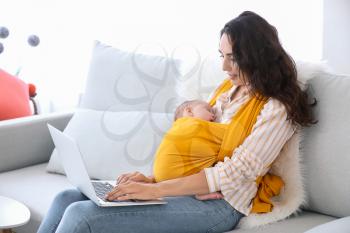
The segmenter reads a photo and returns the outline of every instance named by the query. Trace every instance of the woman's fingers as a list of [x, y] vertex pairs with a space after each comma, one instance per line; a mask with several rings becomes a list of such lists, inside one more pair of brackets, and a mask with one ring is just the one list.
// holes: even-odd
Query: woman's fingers
[[121, 178], [117, 184], [121, 184], [124, 183], [128, 181], [130, 177], [130, 175], [128, 175], [121, 177]]
[[160, 196], [156, 184], [148, 184], [140, 182], [127, 181], [126, 183], [116, 186], [111, 192], [106, 195], [106, 199], [111, 200], [129, 200], [131, 199], [148, 200], [154, 199]]
[[116, 184], [120, 183], [121, 180], [129, 174], [121, 174], [123, 175], [119, 175], [116, 180]]
[[136, 199], [133, 194], [127, 194], [123, 196], [120, 196], [116, 199], [120, 201], [126, 200], [135, 199]]
[[147, 177], [141, 173], [137, 173], [137, 174], [131, 177], [130, 176], [130, 180], [139, 182], [152, 183], [151, 179]]
[[121, 184], [126, 182], [129, 181], [144, 182], [149, 183], [151, 182], [149, 178], [146, 177], [146, 176], [139, 172], [132, 172], [134, 173], [130, 173], [124, 174], [118, 177], [117, 180], [116, 184]]
[[115, 183], [120, 184], [127, 182], [125, 181], [131, 180], [133, 180], [131, 179], [139, 174], [139, 172], [134, 172], [132, 173], [128, 173], [120, 175], [117, 179], [117, 182]]
[[128, 194], [132, 193], [131, 189], [130, 188], [130, 182], [128, 182], [122, 185], [116, 186], [118, 187], [113, 188], [113, 190], [107, 194], [106, 198], [109, 200], [116, 200], [117, 198], [126, 194]]

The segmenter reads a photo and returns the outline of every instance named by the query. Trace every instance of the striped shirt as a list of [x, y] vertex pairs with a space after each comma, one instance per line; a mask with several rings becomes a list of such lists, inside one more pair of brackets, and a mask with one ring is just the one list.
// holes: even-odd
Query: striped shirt
[[[247, 216], [252, 208], [252, 200], [255, 196], [257, 191], [257, 186], [255, 181], [258, 177], [266, 174], [270, 166], [279, 154], [284, 144], [293, 134], [295, 129], [287, 118], [287, 113], [283, 104], [276, 99], [270, 98], [263, 108], [259, 115], [250, 135], [245, 139], [243, 143], [234, 150], [232, 155], [225, 157], [223, 162], [219, 162], [213, 167], [204, 169], [210, 192], [221, 191], [226, 201], [237, 210]], [[234, 114], [236, 113], [240, 106], [249, 100], [249, 95], [247, 90], [230, 102], [230, 97], [237, 87], [233, 86], [230, 90], [220, 96], [216, 102], [214, 108], [216, 111], [216, 122], [229, 123]]]

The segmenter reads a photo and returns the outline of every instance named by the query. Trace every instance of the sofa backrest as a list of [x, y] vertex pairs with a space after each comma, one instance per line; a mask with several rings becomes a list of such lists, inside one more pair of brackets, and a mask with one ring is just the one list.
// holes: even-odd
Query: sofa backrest
[[304, 168], [305, 188], [307, 196], [307, 204], [306, 209], [321, 213], [338, 217], [350, 216], [350, 168], [349, 170], [350, 161], [350, 77], [335, 75], [325, 73], [313, 78], [308, 81], [310, 85], [310, 94], [314, 96], [317, 100], [317, 105], [314, 110], [318, 123], [309, 128], [305, 128], [302, 133], [301, 152]]
[[47, 162], [54, 146], [47, 128], [47, 122], [61, 130], [65, 128], [69, 120], [73, 114], [71, 113], [52, 113], [50, 114], [33, 116], [1, 121], [0, 124], [0, 172], [8, 171], [40, 163]]

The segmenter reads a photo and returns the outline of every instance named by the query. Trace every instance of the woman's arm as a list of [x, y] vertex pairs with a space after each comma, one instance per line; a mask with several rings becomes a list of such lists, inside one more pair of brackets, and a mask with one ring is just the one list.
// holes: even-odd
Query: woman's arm
[[[187, 182], [188, 183], [194, 182], [199, 183], [204, 183], [200, 181], [204, 180], [203, 179], [202, 174], [197, 173], [193, 178], [186, 178], [188, 179], [181, 178], [170, 180], [164, 181], [160, 183], [158, 181], [158, 188], [160, 189], [159, 192], [161, 192], [164, 190], [167, 191], [174, 189], [175, 191], [179, 191], [182, 196], [181, 192], [185, 190], [180, 191], [178, 187], [179, 187], [179, 184], [185, 187]], [[133, 181], [147, 183], [156, 183], [154, 176], [150, 175], [151, 176], [146, 176], [139, 172], [131, 172], [133, 173], [128, 173], [120, 175], [117, 179], [116, 184], [123, 184], [129, 181]], [[205, 182], [206, 184], [206, 180], [205, 178]], [[204, 173], [203, 170], [202, 173]], [[158, 194], [161, 195], [160, 193]], [[162, 195], [165, 196], [167, 195]]]
[[217, 192], [209, 193], [209, 190], [204, 170], [196, 174], [189, 176], [181, 178], [164, 181], [159, 184], [159, 191], [161, 197], [169, 196], [188, 195], [195, 195], [196, 199], [201, 200], [220, 199], [224, 198], [221, 192]]
[[194, 195], [199, 194], [205, 194], [209, 193], [209, 189], [204, 171], [202, 171], [196, 174], [184, 177], [164, 181], [157, 183], [145, 183], [132, 181], [128, 181], [117, 186], [105, 197], [109, 200], [126, 200], [131, 199], [148, 200], [168, 196]]
[[204, 170], [200, 171], [200, 172], [193, 175], [188, 176], [164, 181], [157, 183], [158, 185], [159, 193], [161, 197], [168, 196], [192, 195], [201, 194], [205, 194], [209, 193], [209, 189], [206, 178]]

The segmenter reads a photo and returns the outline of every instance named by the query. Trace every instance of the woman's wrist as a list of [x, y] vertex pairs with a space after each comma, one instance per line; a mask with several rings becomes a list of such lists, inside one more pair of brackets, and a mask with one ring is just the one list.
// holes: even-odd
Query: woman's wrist
[[209, 189], [207, 183], [204, 171], [199, 172], [199, 173], [185, 177], [176, 178], [176, 179], [167, 180], [160, 182], [154, 184], [155, 190], [155, 194], [160, 197], [175, 196], [192, 195], [201, 194], [205, 194], [209, 193]]
[[153, 183], [153, 184], [155, 188], [155, 192], [156, 198], [161, 198], [167, 196], [165, 192], [164, 193], [163, 185], [160, 183]]

